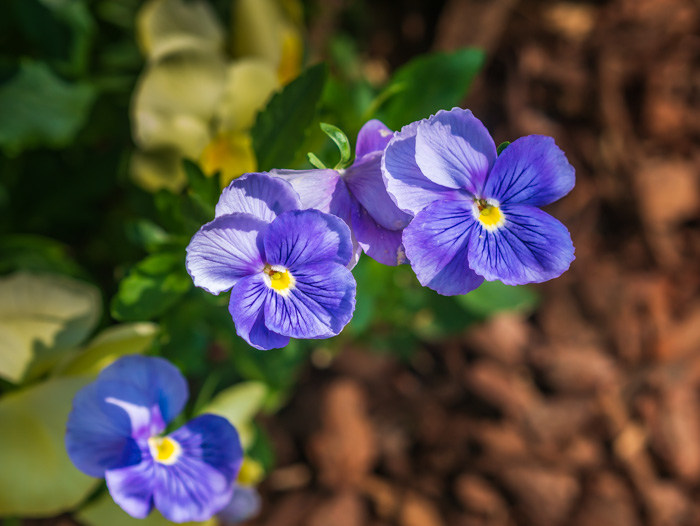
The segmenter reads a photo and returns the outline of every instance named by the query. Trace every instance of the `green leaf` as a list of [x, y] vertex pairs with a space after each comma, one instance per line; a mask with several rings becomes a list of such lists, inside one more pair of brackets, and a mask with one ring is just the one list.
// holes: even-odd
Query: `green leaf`
[[465, 295], [456, 297], [457, 301], [467, 310], [474, 314], [485, 318], [502, 311], [514, 311], [528, 313], [534, 309], [539, 301], [536, 293], [526, 286], [509, 286], [497, 281], [485, 281], [479, 288]]
[[163, 313], [191, 288], [192, 284], [190, 277], [186, 273], [184, 263], [184, 253], [161, 253], [149, 256], [137, 264], [120, 283], [118, 291], [111, 303], [111, 313], [114, 318], [124, 321], [135, 321], [151, 319]]
[[262, 407], [268, 391], [264, 383], [251, 381], [238, 384], [220, 392], [202, 409], [200, 413], [211, 413], [224, 417], [236, 427], [240, 435], [242, 444], [246, 447], [252, 443], [254, 436], [254, 429], [251, 425], [252, 420]]
[[66, 274], [76, 277], [83, 275], [83, 271], [70, 257], [68, 247], [64, 244], [46, 237], [35, 235], [8, 235], [0, 238], [0, 274], [21, 269], [26, 271], [41, 272], [54, 272], [58, 274]]
[[[115, 503], [107, 492], [106, 492], [97, 499], [86, 506], [75, 515], [80, 523], [89, 526], [169, 526], [173, 524], [162, 516], [156, 509], [150, 515], [143, 519], [136, 519], [130, 516], [125, 512]], [[216, 526], [217, 521], [213, 518], [205, 522], [191, 522], [183, 523], [182, 526]]]
[[497, 150], [497, 155], [500, 156], [503, 151], [509, 146], [510, 142], [509, 141], [505, 141], [498, 145]]
[[308, 151], [307, 156], [308, 160], [315, 168], [320, 169], [327, 169], [327, 166], [313, 153]]
[[40, 146], [47, 146], [59, 148], [69, 144], [86, 121], [96, 95], [93, 88], [83, 83], [67, 83], [56, 76], [45, 64], [38, 62], [24, 61], [16, 75], [0, 87], [0, 146], [9, 154], [16, 154], [25, 149]]
[[252, 130], [253, 147], [257, 157], [259, 169], [265, 171], [275, 168], [284, 168], [292, 161], [303, 143], [305, 135], [314, 118], [327, 76], [326, 64], [318, 64], [310, 68], [272, 97], [266, 108], [258, 114], [256, 121]]
[[350, 164], [352, 154], [350, 144], [347, 137], [344, 132], [335, 126], [322, 122], [320, 126], [322, 130], [337, 146], [340, 152], [340, 161], [336, 164], [335, 169], [342, 169]]
[[80, 344], [94, 328], [101, 315], [101, 301], [99, 291], [92, 285], [63, 276], [18, 272], [0, 279], [0, 376], [14, 382], [21, 381], [32, 361], [53, 360], [57, 352]]
[[65, 64], [63, 70], [74, 75], [84, 74], [87, 69], [91, 44], [95, 31], [96, 25], [84, 0], [39, 0], [39, 3], [51, 10], [56, 18], [70, 27], [72, 33], [70, 55], [70, 61]]
[[75, 393], [87, 383], [88, 379], [81, 377], [53, 379], [26, 389], [6, 395], [0, 400], [0, 420], [2, 427], [0, 440], [0, 515], [39, 516], [51, 516], [73, 509], [94, 490], [99, 481], [82, 473], [71, 464], [64, 446], [65, 425]]
[[55, 373], [63, 375], [96, 375], [105, 367], [120, 357], [126, 355], [143, 353], [149, 349], [153, 342], [159, 327], [153, 323], [143, 322], [117, 325], [106, 329], [93, 339], [86, 348], [75, 352], [71, 358], [55, 369]]
[[177, 240], [163, 228], [150, 220], [141, 218], [133, 221], [127, 222], [125, 226], [126, 234], [129, 240], [150, 252], [153, 252], [169, 244], [177, 243]]
[[399, 129], [404, 125], [427, 117], [441, 109], [449, 109], [459, 104], [467, 93], [475, 76], [481, 68], [484, 61], [484, 52], [474, 48], [467, 48], [448, 53], [439, 52], [418, 57], [397, 70], [389, 83], [378, 97], [380, 101], [385, 101], [376, 116], [392, 129]]
[[220, 194], [220, 190], [218, 177], [207, 177], [202, 171], [199, 165], [187, 159], [183, 160], [183, 167], [189, 183], [188, 193], [202, 208], [203, 212], [208, 216], [213, 218], [216, 204]]

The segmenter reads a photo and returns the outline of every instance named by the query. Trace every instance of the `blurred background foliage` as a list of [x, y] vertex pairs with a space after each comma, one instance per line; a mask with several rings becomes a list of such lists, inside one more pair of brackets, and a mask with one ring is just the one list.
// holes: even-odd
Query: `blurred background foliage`
[[[460, 103], [483, 62], [482, 52], [472, 49], [422, 55], [406, 63], [385, 79], [369, 76], [362, 36], [367, 29], [369, 6], [359, 1], [347, 12], [348, 29], [332, 34], [323, 50], [310, 47], [305, 29], [318, 10], [318, 3], [277, 0], [6, 0], [0, 23], [0, 423], [0, 516], [17, 525], [21, 517], [42, 517], [73, 511], [85, 525], [130, 524], [129, 519], [110, 501], [100, 482], [80, 474], [69, 462], [63, 447], [64, 426], [73, 394], [119, 355], [144, 352], [162, 355], [178, 365], [191, 382], [190, 414], [211, 410], [231, 419], [242, 433], [248, 456], [266, 471], [274, 464], [274, 452], [252, 418], [261, 411], [274, 412], [283, 406], [311, 354], [331, 359], [347, 344], [408, 359], [420, 341], [437, 341], [503, 309], [531, 310], [537, 301], [531, 290], [488, 283], [465, 297], [443, 297], [419, 285], [409, 266], [384, 267], [364, 256], [357, 267], [358, 299], [354, 319], [341, 335], [329, 341], [294, 341], [283, 350], [255, 351], [237, 337], [227, 309], [227, 296], [216, 297], [194, 288], [184, 266], [185, 247], [196, 230], [211, 218], [221, 187], [245, 171], [310, 167], [305, 154], [312, 152], [330, 167], [338, 160], [337, 148], [318, 126], [322, 121], [340, 127], [352, 141], [365, 120], [378, 117], [393, 129]], [[156, 514], [147, 523], [164, 524]]]

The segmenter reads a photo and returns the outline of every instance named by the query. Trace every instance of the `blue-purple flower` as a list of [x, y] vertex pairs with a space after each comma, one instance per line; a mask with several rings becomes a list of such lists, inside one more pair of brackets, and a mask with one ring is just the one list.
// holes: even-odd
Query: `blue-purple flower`
[[215, 219], [201, 228], [193, 237], [187, 249], [186, 267], [196, 285], [215, 295], [231, 288], [229, 308], [238, 334], [254, 347], [264, 350], [286, 346], [290, 338], [327, 338], [338, 334], [350, 320], [355, 306], [355, 281], [347, 266], [352, 258], [352, 245], [349, 228], [338, 217], [315, 210], [301, 210], [300, 198], [288, 182], [262, 173], [252, 173], [235, 180], [223, 191], [217, 206]]
[[177, 368], [164, 359], [140, 356], [127, 356], [118, 360], [103, 370], [95, 380], [76, 394], [67, 424], [66, 447], [72, 462], [82, 471], [91, 476], [105, 478], [109, 492], [116, 503], [134, 518], [145, 518], [155, 506], [167, 519], [176, 522], [201, 521], [208, 519], [227, 505], [232, 497], [235, 481], [243, 459], [243, 453], [237, 431], [225, 418], [209, 414], [201, 415], [169, 434], [162, 436], [167, 424], [181, 411], [188, 397], [188, 389], [185, 379]]
[[523, 137], [513, 142], [498, 157], [495, 143], [482, 123], [467, 110], [455, 108], [450, 111], [441, 111], [430, 118], [407, 125], [388, 144], [381, 164], [388, 191], [400, 209], [415, 216], [402, 235], [407, 256], [421, 284], [445, 295], [464, 294], [478, 287], [483, 280], [498, 280], [510, 285], [540, 282], [559, 276], [568, 269], [574, 258], [574, 248], [568, 231], [564, 225], [539, 208], [564, 196], [573, 188], [575, 181], [574, 170], [552, 138], [534, 135]]
[[340, 217], [352, 229], [353, 243], [353, 266], [357, 261], [362, 251], [380, 263], [388, 265], [397, 265], [405, 262], [401, 241], [402, 231], [412, 217], [398, 209], [387, 193], [382, 176], [381, 167], [381, 155], [394, 133], [378, 120], [371, 120], [364, 125], [358, 134], [355, 161], [346, 170], [319, 169], [303, 170], [272, 170], [272, 174], [290, 182], [301, 198], [301, 207], [317, 209]]

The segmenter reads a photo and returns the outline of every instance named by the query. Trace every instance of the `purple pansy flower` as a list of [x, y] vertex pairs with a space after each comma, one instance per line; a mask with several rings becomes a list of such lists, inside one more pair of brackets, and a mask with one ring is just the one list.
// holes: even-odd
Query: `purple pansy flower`
[[127, 355], [103, 370], [95, 380], [76, 394], [67, 424], [66, 446], [70, 459], [82, 472], [95, 477], [105, 477], [108, 489], [114, 501], [134, 518], [145, 518], [155, 506], [169, 521], [180, 522], [207, 520], [226, 506], [231, 499], [235, 481], [243, 459], [243, 453], [237, 431], [225, 418], [209, 414], [201, 415], [166, 436], [161, 436], [167, 425], [182, 409], [188, 396], [187, 382], [178, 369], [162, 358]]
[[338, 334], [350, 320], [354, 311], [356, 283], [347, 266], [352, 258], [352, 246], [349, 228], [338, 217], [315, 210], [302, 210], [298, 195], [289, 183], [262, 173], [253, 173], [234, 180], [222, 193], [216, 208], [216, 218], [202, 227], [193, 237], [187, 249], [186, 267], [196, 285], [215, 295], [231, 288], [229, 309], [238, 334], [254, 347], [265, 350], [287, 346], [290, 338], [327, 338]]
[[388, 265], [397, 265], [405, 262], [401, 241], [402, 231], [412, 217], [398, 209], [387, 193], [382, 177], [381, 166], [382, 153], [394, 133], [378, 120], [371, 120], [364, 125], [358, 134], [355, 161], [345, 170], [322, 169], [300, 170], [272, 170], [272, 174], [290, 182], [301, 198], [301, 207], [317, 209], [340, 217], [352, 229], [353, 251], [353, 267], [362, 251], [380, 263]]
[[415, 217], [402, 234], [406, 254], [420, 282], [444, 295], [464, 294], [478, 287], [483, 280], [498, 280], [510, 285], [541, 282], [558, 276], [567, 270], [574, 258], [574, 249], [568, 230], [560, 222], [538, 208], [564, 196], [573, 188], [575, 181], [574, 170], [552, 138], [534, 135], [523, 137], [513, 142], [498, 157], [494, 142], [482, 123], [467, 110], [455, 108], [450, 111], [441, 111], [427, 119], [407, 125], [388, 144], [381, 164], [388, 192], [400, 208]]

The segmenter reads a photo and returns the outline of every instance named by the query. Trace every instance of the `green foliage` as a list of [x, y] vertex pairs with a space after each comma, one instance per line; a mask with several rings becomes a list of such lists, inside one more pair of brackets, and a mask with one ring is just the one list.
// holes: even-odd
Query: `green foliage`
[[[94, 501], [90, 503], [80, 510], [76, 515], [81, 524], [88, 526], [166, 526], [174, 524], [167, 520], [156, 510], [143, 519], [136, 519], [130, 516], [119, 507], [112, 499], [106, 491]], [[184, 526], [193, 526], [197, 525], [206, 526], [216, 526], [217, 522], [214, 518], [208, 521], [197, 523], [190, 522], [181, 524]]]
[[497, 281], [485, 282], [476, 290], [457, 298], [460, 304], [467, 310], [480, 318], [487, 318], [501, 311], [505, 310], [529, 313], [535, 308], [538, 302], [538, 296], [532, 289], [526, 286], [509, 286]]
[[505, 141], [498, 145], [497, 150], [497, 155], [499, 155], [509, 146], [510, 142], [509, 141]]
[[425, 118], [441, 109], [449, 109], [459, 104], [467, 93], [475, 76], [483, 65], [484, 53], [480, 50], [473, 48], [467, 48], [448, 53], [440, 52], [421, 56], [412, 60], [397, 71], [378, 98], [379, 107], [376, 116], [392, 129], [397, 129], [411, 122]]
[[118, 291], [111, 304], [111, 314], [116, 320], [129, 321], [148, 320], [162, 314], [179, 300], [192, 286], [191, 280], [185, 270], [184, 261], [184, 253], [176, 253], [166, 252], [149, 256], [131, 269], [126, 277], [120, 282]]
[[320, 123], [320, 127], [325, 134], [336, 144], [340, 152], [340, 159], [334, 169], [342, 169], [346, 167], [350, 164], [352, 155], [350, 144], [347, 137], [344, 132], [337, 127], [327, 123]]
[[8, 82], [0, 86], [0, 146], [6, 153], [15, 155], [24, 149], [45, 145], [55, 147], [61, 147], [70, 143], [86, 120], [96, 95], [94, 89], [85, 83], [67, 83], [55, 75], [45, 63], [26, 61], [21, 64], [19, 72]]
[[89, 380], [83, 377], [58, 378], [0, 397], [0, 421], [3, 429], [0, 438], [0, 515], [51, 516], [74, 508], [92, 492], [99, 481], [80, 472], [70, 462], [64, 446], [65, 425], [74, 395]]
[[218, 200], [220, 192], [217, 176], [207, 177], [196, 163], [189, 160], [184, 160], [183, 163], [185, 173], [187, 177], [189, 186], [188, 193], [194, 203], [201, 208], [202, 213], [209, 218], [213, 218], [214, 214], [215, 206]]
[[0, 237], [0, 275], [16, 270], [22, 270], [40, 273], [46, 272], [69, 275], [75, 277], [85, 277], [84, 272], [70, 257], [68, 246], [52, 239], [41, 236], [27, 235], [9, 235]]
[[300, 76], [286, 86], [272, 98], [265, 109], [259, 113], [252, 131], [253, 146], [258, 162], [259, 169], [264, 171], [276, 168], [289, 166], [303, 143], [306, 132], [314, 118], [327, 76], [326, 64], [318, 64], [308, 69]]

